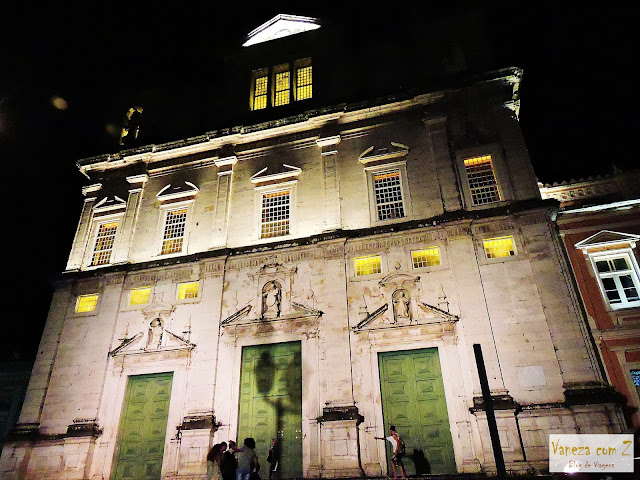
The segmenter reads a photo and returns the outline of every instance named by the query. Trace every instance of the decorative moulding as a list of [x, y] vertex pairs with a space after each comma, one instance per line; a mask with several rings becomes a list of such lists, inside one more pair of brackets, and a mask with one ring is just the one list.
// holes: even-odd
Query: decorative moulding
[[162, 188], [156, 196], [158, 200], [165, 201], [179, 199], [197, 195], [199, 193], [199, 189], [192, 183], [185, 180], [182, 184], [173, 185], [169, 184]]
[[599, 249], [605, 247], [610, 247], [619, 246], [617, 247], [629, 246], [635, 249], [636, 242], [640, 241], [640, 235], [624, 233], [606, 230], [603, 230], [575, 244], [575, 248], [581, 249], [585, 254], [591, 249]]
[[115, 196], [108, 196], [104, 197], [99, 201], [95, 205], [93, 209], [95, 213], [102, 213], [116, 210], [120, 210], [126, 208], [126, 202], [119, 197], [114, 195]]
[[268, 167], [266, 167], [259, 171], [251, 177], [251, 182], [257, 185], [267, 183], [276, 183], [293, 180], [303, 171], [300, 168], [286, 164], [281, 164], [285, 169], [284, 171], [271, 174], [266, 174]]
[[409, 151], [409, 147], [399, 143], [391, 142], [389, 146], [383, 147], [379, 147], [371, 146], [359, 156], [359, 161], [364, 164], [395, 158], [403, 157], [407, 155]]
[[278, 14], [249, 33], [246, 40], [242, 46], [246, 47], [257, 44], [313, 30], [320, 28], [318, 19], [310, 17], [282, 14]]

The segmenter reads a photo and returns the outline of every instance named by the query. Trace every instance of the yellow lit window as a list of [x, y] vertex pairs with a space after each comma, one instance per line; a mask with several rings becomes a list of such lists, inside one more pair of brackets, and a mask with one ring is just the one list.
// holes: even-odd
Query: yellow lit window
[[186, 207], [180, 209], [167, 211], [161, 254], [178, 253], [182, 251], [185, 232], [187, 211]]
[[417, 268], [440, 265], [439, 247], [430, 247], [425, 249], [411, 252], [412, 260], [413, 264], [413, 268]]
[[264, 194], [262, 197], [261, 220], [261, 238], [270, 238], [289, 234], [290, 218], [290, 190]]
[[465, 169], [467, 174], [473, 205], [480, 205], [492, 203], [500, 201], [500, 195], [493, 167], [491, 155], [484, 155], [482, 156], [468, 158], [464, 160]]
[[199, 291], [199, 282], [191, 282], [183, 283], [179, 285], [178, 294], [178, 299], [184, 299], [197, 298]]
[[266, 108], [267, 104], [268, 88], [268, 76], [260, 76], [255, 78], [254, 89], [253, 110], [257, 110]]
[[290, 103], [290, 71], [286, 71], [280, 72], [275, 74], [275, 83], [274, 102], [274, 106], [278, 106], [285, 105]]
[[81, 312], [91, 312], [95, 310], [97, 306], [99, 295], [97, 294], [90, 294], [86, 295], [81, 295], [77, 297], [76, 306], [75, 311], [80, 313]]
[[486, 257], [488, 258], [497, 258], [513, 256], [516, 254], [513, 236], [505, 236], [483, 240]]
[[358, 257], [354, 259], [355, 263], [355, 268], [356, 276], [368, 275], [372, 274], [381, 273], [381, 256], [368, 256], [366, 257]]
[[103, 223], [99, 225], [93, 254], [91, 264], [93, 266], [104, 265], [110, 262], [112, 252], [118, 224], [118, 221]]
[[312, 66], [305, 66], [297, 69], [296, 74], [296, 100], [298, 101], [310, 98], [312, 98]]
[[130, 299], [130, 305], [138, 305], [147, 304], [150, 298], [151, 288], [149, 287], [144, 287], [140, 288], [135, 288], [131, 290]]

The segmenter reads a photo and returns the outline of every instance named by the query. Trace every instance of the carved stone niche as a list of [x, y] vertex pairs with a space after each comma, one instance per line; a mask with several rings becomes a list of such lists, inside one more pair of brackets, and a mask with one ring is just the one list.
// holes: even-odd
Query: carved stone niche
[[416, 306], [420, 293], [420, 277], [400, 272], [393, 272], [380, 280], [379, 284], [381, 288], [391, 293], [392, 323], [411, 323], [412, 319], [417, 318], [418, 313]]
[[416, 325], [435, 326], [440, 325], [434, 331], [452, 332], [446, 325], [452, 326], [459, 320], [458, 316], [449, 313], [447, 297], [441, 286], [441, 293], [437, 307], [426, 303], [420, 300], [421, 291], [420, 284], [420, 277], [397, 271], [384, 277], [379, 283], [380, 287], [390, 301], [386, 302], [379, 306], [371, 313], [367, 310], [363, 312], [365, 318], [352, 328], [355, 332], [377, 330], [394, 327]]
[[160, 351], [190, 350], [196, 347], [190, 340], [191, 327], [190, 324], [186, 326], [186, 330], [179, 335], [170, 331], [166, 328], [169, 320], [175, 309], [175, 305], [163, 302], [162, 297], [158, 299], [154, 298], [153, 302], [141, 312], [147, 326], [130, 337], [128, 327], [122, 338], [120, 339], [121, 343], [108, 354], [113, 357], [121, 355], [126, 355]]
[[257, 291], [257, 303], [255, 312], [260, 318], [267, 319], [271, 319], [278, 318], [290, 312], [291, 308], [291, 294], [294, 282], [294, 277], [297, 272], [297, 267], [288, 268], [281, 264], [273, 262], [262, 266], [257, 272], [248, 275], [254, 280]]
[[223, 336], [229, 334], [235, 338], [239, 336], [251, 336], [271, 334], [275, 335], [283, 329], [290, 333], [298, 333], [308, 335], [316, 335], [322, 311], [294, 301], [293, 289], [295, 275], [298, 268], [288, 268], [276, 262], [263, 265], [257, 272], [248, 275], [254, 282], [256, 292], [254, 300], [222, 320]]

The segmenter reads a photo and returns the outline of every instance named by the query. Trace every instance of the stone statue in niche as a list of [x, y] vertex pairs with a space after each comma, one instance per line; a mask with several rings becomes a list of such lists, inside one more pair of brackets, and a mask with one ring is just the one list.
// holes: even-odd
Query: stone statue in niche
[[262, 318], [276, 318], [280, 316], [281, 312], [282, 290], [280, 285], [277, 281], [273, 280], [266, 283], [265, 284], [262, 289]]
[[148, 337], [146, 347], [146, 349], [156, 349], [160, 347], [162, 339], [163, 333], [163, 327], [162, 322], [160, 318], [154, 318], [150, 323], [148, 331]]
[[398, 289], [393, 293], [392, 297], [394, 320], [394, 324], [401, 320], [411, 320], [410, 309], [410, 296], [407, 290], [402, 289]]

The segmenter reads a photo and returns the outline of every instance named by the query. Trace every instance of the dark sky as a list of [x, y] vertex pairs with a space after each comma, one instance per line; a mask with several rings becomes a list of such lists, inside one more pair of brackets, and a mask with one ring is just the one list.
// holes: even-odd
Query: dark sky
[[[248, 32], [279, 12], [330, 18], [393, 44], [393, 32], [405, 25], [415, 28], [426, 15], [438, 15], [442, 2], [386, 2], [383, 10], [373, 2], [312, 2], [322, 5], [301, 7], [301, 2], [174, 2], [130, 2], [126, 4], [86, 2], [27, 2], [9, 15], [4, 15], [0, 36], [3, 67], [0, 71], [0, 157], [4, 163], [3, 200], [5, 209], [4, 252], [9, 260], [3, 296], [4, 303], [13, 313], [4, 317], [5, 330], [0, 358], [30, 358], [40, 336], [51, 297], [49, 281], [64, 269], [82, 204], [80, 188], [85, 182], [75, 166], [76, 159], [117, 151], [117, 137], [127, 102], [166, 91], [165, 108], [197, 101], [197, 91], [210, 76], [224, 74], [215, 60], [231, 47], [237, 46]], [[628, 7], [556, 1], [515, 5], [522, 2], [486, 2], [483, 11], [497, 66], [518, 66], [525, 69], [521, 93], [521, 123], [536, 173], [543, 183], [609, 173], [613, 164], [624, 169], [634, 166], [637, 156], [634, 142], [639, 130], [635, 67], [638, 56], [637, 15], [630, 1]], [[214, 129], [205, 123], [196, 124], [192, 136]], [[175, 132], [195, 126], [176, 117]], [[388, 28], [366, 29], [369, 24]]]

